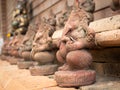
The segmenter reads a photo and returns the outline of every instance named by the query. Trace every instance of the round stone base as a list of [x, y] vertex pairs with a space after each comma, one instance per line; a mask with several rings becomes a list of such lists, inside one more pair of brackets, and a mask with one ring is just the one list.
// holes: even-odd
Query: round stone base
[[9, 57], [8, 62], [12, 65], [16, 65], [18, 61], [18, 58], [13, 57]]
[[3, 55], [1, 55], [0, 58], [2, 60], [7, 60], [7, 56]]
[[45, 75], [51, 75], [55, 73], [56, 70], [57, 72], [58, 65], [54, 64], [50, 65], [44, 65], [31, 67], [29, 69], [31, 73], [31, 75], [35, 76], [42, 75], [40, 76]]
[[29, 67], [36, 65], [37, 65], [37, 62], [31, 61], [21, 61], [17, 62], [17, 65], [19, 69], [29, 69]]
[[59, 86], [71, 87], [74, 86], [75, 87], [87, 85], [94, 83], [96, 79], [96, 75], [95, 71], [91, 70], [80, 70], [76, 71], [59, 71], [55, 72], [55, 79]]

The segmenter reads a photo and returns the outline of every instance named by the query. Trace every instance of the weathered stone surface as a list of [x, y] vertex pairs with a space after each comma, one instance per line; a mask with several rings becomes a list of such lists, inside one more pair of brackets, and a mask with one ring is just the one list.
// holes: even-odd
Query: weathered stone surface
[[97, 63], [93, 62], [92, 65], [92, 67], [91, 68], [95, 70], [98, 75], [104, 75], [104, 65], [101, 63]]
[[31, 73], [31, 75], [35, 76], [38, 75], [50, 75], [55, 73], [56, 70], [57, 72], [58, 65], [52, 64], [54, 65], [46, 65], [38, 66], [30, 67], [29, 69]]
[[[20, 89], [10, 89], [13, 90], [27, 90], [25, 89], [30, 90], [42, 90], [42, 88], [48, 87], [52, 87], [57, 85], [55, 81], [52, 79], [47, 78], [49, 77], [41, 76], [25, 76], [27, 77], [23, 77], [12, 79], [8, 85], [7, 84], [6, 89], [8, 87], [12, 88], [11, 87], [13, 88], [16, 87]], [[16, 83], [15, 85], [13, 84]]]
[[103, 48], [105, 49], [91, 50], [90, 49], [90, 53], [91, 53], [93, 57], [93, 61], [98, 62], [104, 62], [102, 63], [106, 62], [111, 63], [109, 62], [114, 63], [119, 63], [120, 59], [120, 54], [119, 56], [120, 48]]
[[[116, 30], [108, 31], [105, 32], [97, 33], [95, 37], [95, 38], [97, 45], [104, 47], [111, 47], [120, 46], [120, 29]], [[120, 22], [119, 21], [119, 23], [120, 23]], [[110, 26], [109, 25], [109, 27], [110, 27]], [[119, 26], [119, 28], [120, 28], [120, 27]]]
[[104, 69], [105, 75], [110, 76], [120, 77], [120, 63], [104, 63]]
[[109, 17], [104, 19], [97, 20], [95, 21], [90, 23], [89, 27], [93, 29], [94, 29], [94, 30], [96, 33], [101, 32], [113, 30], [119, 29], [120, 27], [120, 15], [116, 15], [116, 16]]
[[95, 9], [96, 11], [104, 8], [109, 6], [112, 0], [101, 0], [103, 1], [99, 0], [94, 0], [96, 5], [95, 7], [97, 7]]
[[65, 87], [70, 86], [68, 87], [72, 86], [76, 86], [77, 88], [77, 86], [88, 85], [94, 83], [96, 78], [96, 74], [95, 71], [89, 70], [80, 70], [78, 71], [59, 71], [55, 73], [55, 79], [59, 86], [67, 86]]
[[17, 62], [18, 68], [21, 69], [29, 69], [30, 65], [31, 66], [37, 65], [37, 62], [31, 61], [20, 61], [22, 62]]
[[10, 57], [9, 60], [8, 60], [11, 65], [16, 65], [18, 60], [18, 59], [14, 57]]
[[[120, 90], [120, 82], [118, 81], [105, 81], [103, 82], [97, 83], [92, 85], [86, 86], [79, 87], [81, 88], [78, 90]], [[105, 79], [105, 78], [104, 77], [104, 79]]]
[[43, 88], [42, 90], [76, 90], [78, 89], [72, 88], [68, 88], [56, 87], [51, 87], [47, 88]]
[[1, 85], [0, 83], [0, 90], [4, 90], [2, 86]]
[[93, 64], [92, 68], [95, 69], [98, 75], [111, 76], [116, 77], [120, 77], [120, 72], [119, 67], [120, 69], [120, 63], [105, 63], [93, 62]]

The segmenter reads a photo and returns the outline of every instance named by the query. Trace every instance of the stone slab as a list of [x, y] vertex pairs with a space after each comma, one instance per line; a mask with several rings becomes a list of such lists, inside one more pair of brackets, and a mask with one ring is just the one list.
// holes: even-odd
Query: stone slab
[[[120, 46], [120, 29], [116, 29], [118, 30], [113, 30], [99, 33], [96, 34], [95, 39], [96, 42], [98, 46], [105, 47], [113, 47]], [[101, 27], [102, 27], [102, 26], [101, 25]]]
[[22, 86], [20, 82], [13, 80], [12, 80], [6, 85], [8, 86], [4, 87], [4, 90], [33, 90], [29, 88], [29, 89], [23, 86], [23, 84]]
[[89, 26], [90, 28], [94, 29], [94, 30], [96, 33], [101, 32], [113, 30], [120, 29], [120, 15], [116, 15], [111, 17], [110, 17], [98, 20], [91, 22]]
[[119, 51], [120, 53], [120, 48], [101, 48], [103, 49], [94, 50], [90, 50], [90, 54], [91, 53], [93, 57], [93, 61], [97, 62], [101, 62], [106, 63], [104, 62], [113, 63], [119, 63], [120, 62], [120, 58]]
[[[53, 87], [57, 85], [57, 83], [52, 79], [47, 78], [49, 77], [41, 76], [26, 76], [28, 77], [24, 77], [16, 78], [10, 81], [10, 82], [6, 87], [6, 88], [10, 86], [10, 87], [13, 86], [14, 86], [14, 82], [19, 83], [15, 86], [18, 88], [22, 88], [20, 89], [19, 90], [23, 90], [25, 86], [25, 90], [26, 90], [27, 87], [27, 90], [41, 90], [42, 88], [49, 87]], [[14, 90], [18, 90], [19, 89], [12, 89]]]
[[116, 77], [120, 77], [120, 69], [119, 71], [120, 67], [120, 63], [102, 63], [98, 62], [97, 64], [97, 62], [93, 62], [93, 70], [94, 68], [99, 75], [109, 76]]
[[115, 80], [114, 78], [105, 77], [101, 77], [102, 79], [103, 80], [99, 79], [98, 80], [95, 84], [87, 86], [83, 86], [79, 88], [81, 89], [78, 90], [120, 90], [120, 81], [119, 80]]

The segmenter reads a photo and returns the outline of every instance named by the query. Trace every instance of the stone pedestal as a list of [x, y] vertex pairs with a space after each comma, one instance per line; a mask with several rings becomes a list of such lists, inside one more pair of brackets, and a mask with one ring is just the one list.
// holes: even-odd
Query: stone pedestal
[[18, 68], [21, 69], [29, 69], [29, 67], [39, 64], [37, 62], [31, 61], [19, 61], [17, 64]]
[[59, 71], [55, 73], [55, 79], [59, 86], [63, 86], [68, 87], [72, 86], [77, 87], [85, 85], [88, 85], [94, 83], [96, 79], [96, 75], [95, 71], [91, 70], [80, 70], [76, 71]]
[[11, 65], [16, 65], [18, 61], [18, 58], [12, 57], [10, 57], [8, 61]]
[[56, 70], [57, 72], [58, 65], [54, 64], [50, 65], [47, 65], [35, 66], [29, 68], [30, 70], [31, 75], [35, 76], [42, 75], [51, 75], [55, 73]]

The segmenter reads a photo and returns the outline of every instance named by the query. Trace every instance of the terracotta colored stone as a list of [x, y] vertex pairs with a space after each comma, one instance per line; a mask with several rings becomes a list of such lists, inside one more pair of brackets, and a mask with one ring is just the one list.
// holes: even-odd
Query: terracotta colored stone
[[67, 87], [74, 86], [78, 87], [79, 86], [93, 84], [95, 82], [96, 78], [96, 76], [95, 71], [89, 70], [80, 70], [78, 71], [59, 71], [55, 73], [55, 79], [59, 86], [67, 86], [65, 87], [69, 86]]
[[[15, 78], [10, 81], [10, 83], [5, 87], [9, 87], [13, 86], [20, 89], [17, 90], [21, 89], [19, 90], [22, 90], [22, 88], [25, 89], [23, 88], [27, 89], [26, 88], [29, 90], [41, 90], [46, 87], [53, 87], [57, 85], [55, 81], [52, 79], [47, 78], [49, 77], [41, 76], [27, 76], [25, 77]], [[13, 84], [16, 83], [16, 86]], [[15, 90], [17, 89], [12, 89]]]
[[10, 58], [8, 59], [10, 60], [8, 60], [11, 65], [16, 65], [18, 61], [18, 58], [12, 57]]
[[19, 61], [21, 62], [17, 62], [17, 65], [19, 69], [29, 69], [29, 67], [39, 64], [37, 62], [31, 61]]
[[[106, 81], [102, 82], [99, 82], [99, 83], [87, 86], [84, 86], [80, 87], [80, 90], [120, 90], [120, 82], [118, 81]], [[105, 79], [105, 78], [104, 77], [104, 79]]]
[[52, 64], [54, 65], [44, 65], [31, 67], [29, 69], [31, 73], [31, 75], [35, 76], [38, 75], [50, 75], [55, 73], [56, 70], [57, 72], [58, 65]]

